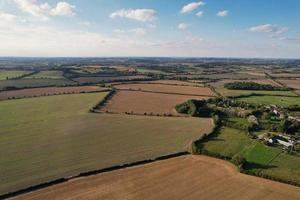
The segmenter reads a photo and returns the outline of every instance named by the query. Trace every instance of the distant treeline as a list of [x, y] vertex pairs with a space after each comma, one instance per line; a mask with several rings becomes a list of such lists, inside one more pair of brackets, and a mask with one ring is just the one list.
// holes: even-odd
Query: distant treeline
[[269, 84], [261, 84], [253, 82], [234, 82], [230, 83], [226, 83], [224, 86], [225, 88], [233, 90], [264, 90], [275, 91], [273, 90], [280, 91], [285, 91], [290, 90], [287, 88], [274, 86]]

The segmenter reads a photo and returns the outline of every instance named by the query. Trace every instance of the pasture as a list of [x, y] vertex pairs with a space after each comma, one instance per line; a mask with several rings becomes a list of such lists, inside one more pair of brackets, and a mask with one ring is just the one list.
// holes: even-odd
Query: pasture
[[32, 73], [32, 71], [28, 71], [16, 70], [0, 70], [0, 81], [5, 80], [16, 78], [27, 74]]
[[202, 144], [202, 149], [203, 149], [214, 154], [219, 154], [222, 156], [228, 157], [232, 157], [236, 154], [240, 152], [247, 146], [252, 142], [244, 132], [236, 129], [224, 127], [217, 134], [217, 135], [206, 142]]
[[64, 79], [63, 73], [62, 71], [58, 71], [52, 70], [54, 71], [41, 71], [37, 73], [27, 77], [25, 78], [32, 79]]
[[168, 114], [175, 115], [180, 115], [175, 111], [175, 106], [188, 100], [193, 99], [206, 99], [207, 97], [196, 96], [188, 95], [168, 94], [154, 93], [150, 92], [134, 91], [118, 91], [110, 100], [106, 102], [106, 105], [100, 110], [104, 112], [108, 111], [108, 112], [112, 113], [125, 113], [125, 112], [133, 114], [145, 114], [150, 115], [152, 112], [152, 115], [165, 115], [163, 114], [170, 115]]
[[210, 88], [203, 87], [185, 86], [172, 85], [158, 84], [153, 84], [149, 83], [147, 84], [143, 84], [139, 83], [141, 84], [122, 84], [114, 86], [117, 89], [141, 91], [152, 92], [170, 93], [177, 94], [195, 95], [204, 96], [208, 96], [215, 97], [214, 93], [210, 90]]
[[209, 199], [240, 200], [273, 199], [284, 200], [295, 200], [300, 198], [300, 188], [239, 173], [233, 165], [225, 161], [204, 156], [183, 156], [148, 164], [101, 174], [93, 176], [72, 180], [72, 181], [57, 185], [14, 198], [16, 200], [27, 200], [52, 199], [62, 200], [67, 199], [87, 199], [94, 200], [98, 199], [107, 200], [114, 199], [118, 200], [125, 199], [138, 200], [142, 199], [146, 200], [167, 199], [190, 199], [188, 200]]
[[98, 86], [76, 86], [72, 87], [52, 87], [38, 88], [24, 89], [16, 90], [4, 91], [0, 92], [0, 100], [14, 99], [23, 98], [34, 97], [43, 96], [47, 96], [63, 94], [70, 94], [85, 93], [98, 92], [105, 91], [109, 90], [106, 88], [102, 88]]
[[199, 138], [205, 133], [210, 133], [213, 127], [210, 119], [192, 118], [134, 116], [111, 114], [101, 114], [89, 113], [89, 109], [100, 101], [108, 93], [102, 93], [63, 95], [6, 101], [0, 101], [0, 133], [0, 172], [1, 176], [0, 183], [0, 195], [22, 189], [34, 185], [63, 177], [70, 177], [83, 172], [155, 158], [164, 155], [184, 151], [191, 142]]
[[253, 96], [237, 98], [238, 101], [254, 104], [274, 105], [276, 105], [282, 107], [287, 107], [293, 105], [299, 105], [300, 103], [300, 97], [296, 97], [280, 96], [267, 96], [269, 95], [263, 96], [255, 96], [255, 95]]

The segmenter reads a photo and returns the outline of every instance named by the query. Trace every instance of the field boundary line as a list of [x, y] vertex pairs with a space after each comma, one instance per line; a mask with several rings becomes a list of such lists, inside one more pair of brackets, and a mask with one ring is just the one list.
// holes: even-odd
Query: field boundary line
[[83, 172], [79, 174], [74, 176], [61, 178], [51, 181], [28, 187], [28, 188], [23, 189], [13, 192], [1, 195], [0, 194], [0, 199], [4, 199], [11, 198], [21, 195], [36, 191], [52, 186], [64, 183], [77, 178], [86, 177], [100, 174], [115, 171], [132, 167], [139, 166], [152, 163], [169, 159], [183, 156], [190, 155], [191, 154], [187, 151], [182, 151], [184, 152], [179, 152], [171, 154], [169, 154], [157, 157], [152, 159], [148, 159], [135, 162], [121, 165], [117, 165], [109, 167], [91, 171], [85, 172]]

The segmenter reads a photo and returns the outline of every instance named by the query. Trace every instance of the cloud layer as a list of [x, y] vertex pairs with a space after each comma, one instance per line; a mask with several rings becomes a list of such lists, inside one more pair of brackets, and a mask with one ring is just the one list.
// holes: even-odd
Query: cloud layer
[[139, 21], [145, 22], [154, 21], [156, 16], [156, 11], [152, 9], [123, 9], [116, 11], [112, 13], [111, 13], [110, 17], [114, 19], [117, 18], [126, 18]]

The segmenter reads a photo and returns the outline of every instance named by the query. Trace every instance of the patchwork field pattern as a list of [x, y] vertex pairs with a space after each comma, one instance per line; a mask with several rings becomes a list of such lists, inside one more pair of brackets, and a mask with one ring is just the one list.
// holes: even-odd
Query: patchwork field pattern
[[225, 161], [203, 156], [185, 156], [174, 158], [145, 165], [111, 172], [85, 178], [76, 179], [72, 181], [41, 190], [15, 198], [16, 200], [20, 199], [24, 200], [55, 199], [59, 200], [68, 199], [88, 199], [93, 200], [100, 199], [104, 200], [117, 199], [127, 199], [138, 200], [143, 199], [147, 200], [166, 199], [191, 199], [189, 200], [208, 199], [241, 200], [248, 200], [265, 199], [292, 200], [300, 198], [300, 188], [293, 186], [241, 174], [237, 170], [233, 165]]
[[1, 176], [0, 183], [0, 194], [16, 191], [30, 186], [60, 178], [73, 176], [83, 172], [155, 158], [160, 156], [178, 152], [185, 151], [190, 143], [200, 137], [205, 133], [210, 133], [213, 127], [211, 119], [166, 117], [135, 116], [112, 114], [101, 114], [89, 113], [89, 109], [100, 101], [108, 93], [92, 93], [88, 94], [61, 95], [0, 102], [1, 113], [0, 118], [0, 151], [1, 163], [0, 172]]

